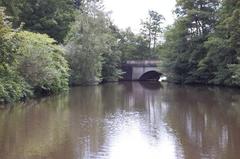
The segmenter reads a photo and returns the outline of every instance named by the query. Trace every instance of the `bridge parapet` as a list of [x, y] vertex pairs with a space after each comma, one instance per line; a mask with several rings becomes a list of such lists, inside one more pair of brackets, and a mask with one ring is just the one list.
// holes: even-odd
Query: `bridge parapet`
[[157, 67], [160, 63], [160, 61], [158, 60], [128, 60], [130, 61], [126, 61], [126, 63], [122, 64], [126, 66], [141, 67]]

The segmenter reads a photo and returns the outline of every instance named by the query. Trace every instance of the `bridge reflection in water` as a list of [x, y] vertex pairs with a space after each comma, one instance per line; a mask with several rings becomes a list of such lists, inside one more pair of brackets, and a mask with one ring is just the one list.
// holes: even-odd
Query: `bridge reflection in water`
[[199, 87], [193, 87], [170, 85], [161, 86], [160, 83], [153, 83], [123, 82], [118, 84], [114, 83], [93, 87], [85, 87], [73, 88], [68, 94], [55, 97], [47, 98], [41, 101], [30, 102], [13, 108], [0, 110], [0, 159], [95, 159], [157, 159], [161, 158], [168, 159], [239, 159], [240, 153], [239, 149], [240, 145], [240, 139], [239, 135], [240, 129], [240, 94], [239, 90], [221, 88]]
[[142, 81], [153, 80], [158, 81], [160, 78], [162, 74], [160, 66], [161, 61], [153, 60], [135, 60], [131, 61], [127, 61], [127, 62], [122, 64], [122, 67], [121, 67], [124, 73], [123, 76], [123, 80], [128, 81]]

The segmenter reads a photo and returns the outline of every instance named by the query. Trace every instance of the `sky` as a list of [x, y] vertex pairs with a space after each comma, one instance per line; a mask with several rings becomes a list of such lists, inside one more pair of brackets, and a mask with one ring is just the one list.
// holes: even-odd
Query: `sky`
[[143, 20], [147, 17], [148, 13], [149, 10], [153, 10], [156, 11], [164, 16], [166, 20], [165, 22], [165, 26], [172, 24], [174, 21], [174, 16], [172, 12], [173, 12], [176, 3], [175, 0], [103, 0], [104, 5], [105, 7], [105, 11], [111, 11], [111, 18], [116, 25], [121, 29], [124, 29], [128, 27], [131, 27], [132, 31], [136, 33], [138, 33], [140, 29], [141, 18]]

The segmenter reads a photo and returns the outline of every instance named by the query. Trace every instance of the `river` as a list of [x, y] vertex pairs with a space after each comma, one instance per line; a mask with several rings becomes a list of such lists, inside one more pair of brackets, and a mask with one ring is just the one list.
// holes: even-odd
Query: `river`
[[80, 87], [72, 88], [68, 93], [57, 96], [50, 97], [19, 104], [13, 107], [1, 107], [0, 112], [0, 159], [240, 159], [240, 90], [228, 88], [197, 86], [181, 86], [169, 84], [128, 82], [123, 83], [113, 83], [90, 87]]

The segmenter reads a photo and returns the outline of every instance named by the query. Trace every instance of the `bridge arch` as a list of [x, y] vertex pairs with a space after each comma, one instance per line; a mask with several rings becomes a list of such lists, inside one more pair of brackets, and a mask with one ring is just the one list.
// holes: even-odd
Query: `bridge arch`
[[162, 74], [161, 72], [161, 68], [159, 68], [160, 61], [154, 60], [135, 60], [131, 61], [127, 61], [127, 62], [122, 64], [122, 67], [121, 67], [124, 73], [123, 76], [123, 80], [137, 81], [152, 80], [158, 80]]
[[151, 70], [151, 71], [146, 72], [141, 75], [139, 79], [140, 81], [155, 80], [159, 80], [162, 74], [162, 73], [159, 72], [155, 70]]
[[157, 80], [157, 77], [159, 77], [158, 79], [160, 78], [161, 74], [158, 68], [159, 67], [133, 67], [132, 70], [133, 68], [132, 73], [132, 79], [135, 80], [150, 80], [150, 78], [153, 78]]

